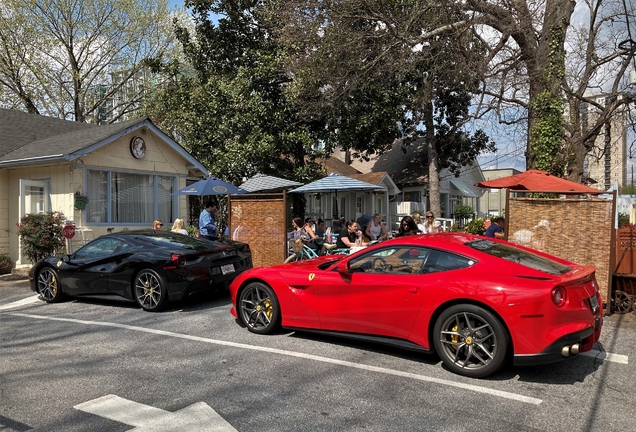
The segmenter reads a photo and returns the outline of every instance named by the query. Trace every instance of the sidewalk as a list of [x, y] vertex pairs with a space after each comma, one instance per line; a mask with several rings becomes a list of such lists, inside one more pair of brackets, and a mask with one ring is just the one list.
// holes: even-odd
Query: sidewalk
[[29, 286], [29, 282], [28, 275], [24, 272], [17, 273], [11, 273], [0, 275], [0, 287], [22, 286], [27, 287]]

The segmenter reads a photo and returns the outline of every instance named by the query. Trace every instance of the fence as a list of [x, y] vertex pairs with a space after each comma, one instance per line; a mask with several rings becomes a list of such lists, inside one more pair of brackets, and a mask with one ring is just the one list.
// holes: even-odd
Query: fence
[[258, 194], [230, 195], [228, 201], [229, 227], [229, 239], [249, 243], [252, 253], [252, 259], [254, 267], [281, 264], [287, 256], [286, 230], [288, 226], [287, 219], [287, 202], [285, 193], [278, 193], [274, 194]]
[[596, 277], [603, 300], [610, 304], [614, 256], [613, 244], [615, 233], [614, 225], [615, 199], [611, 200], [592, 198], [578, 198], [568, 194], [566, 198], [528, 198], [519, 193], [513, 198], [507, 193], [507, 214], [505, 231], [509, 241], [526, 246], [584, 265], [594, 265], [596, 269]]

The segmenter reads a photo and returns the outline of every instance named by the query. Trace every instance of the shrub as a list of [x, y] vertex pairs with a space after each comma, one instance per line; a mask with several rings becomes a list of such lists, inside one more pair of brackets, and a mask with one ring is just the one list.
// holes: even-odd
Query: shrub
[[619, 211], [618, 218], [618, 227], [620, 228], [629, 225], [630, 221], [630, 219], [629, 214], [625, 213], [620, 213]]
[[468, 222], [467, 222], [464, 228], [465, 232], [480, 235], [484, 235], [486, 231], [485, 222], [485, 218], [476, 218]]
[[31, 214], [25, 215], [17, 225], [23, 254], [33, 263], [34, 263], [47, 256], [65, 253], [65, 240], [63, 234], [63, 221], [57, 212], [49, 212], [51, 213]]
[[11, 272], [12, 264], [13, 264], [11, 259], [9, 255], [5, 254], [0, 254], [0, 274], [2, 274]]
[[188, 233], [189, 236], [194, 237], [195, 237], [195, 233], [198, 231], [198, 227], [193, 225], [189, 225], [185, 227], [185, 228]]
[[472, 217], [474, 213], [475, 213], [473, 208], [467, 205], [459, 204], [460, 205], [456, 205], [453, 209], [453, 215], [455, 219], [467, 219]]

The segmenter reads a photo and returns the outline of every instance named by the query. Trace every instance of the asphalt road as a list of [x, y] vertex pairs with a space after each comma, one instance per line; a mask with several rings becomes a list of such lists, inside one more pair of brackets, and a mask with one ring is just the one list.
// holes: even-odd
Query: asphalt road
[[[239, 325], [229, 313], [229, 296], [217, 294], [187, 299], [160, 313], [145, 313], [133, 303], [112, 298], [74, 300], [52, 305], [36, 300], [24, 282], [0, 282], [0, 431], [132, 431], [134, 422], [141, 424], [135, 431], [196, 430], [195, 426], [164, 426], [179, 415], [208, 410], [219, 415], [223, 424], [214, 429], [209, 419], [200, 430], [289, 431], [636, 431], [636, 422], [633, 412], [636, 384], [636, 323], [632, 315], [607, 317], [597, 352], [548, 366], [521, 368], [509, 367], [487, 379], [477, 380], [456, 376], [443, 368], [438, 358], [343, 340], [289, 332], [268, 336], [253, 335]], [[148, 418], [161, 418], [163, 426], [144, 425]]]

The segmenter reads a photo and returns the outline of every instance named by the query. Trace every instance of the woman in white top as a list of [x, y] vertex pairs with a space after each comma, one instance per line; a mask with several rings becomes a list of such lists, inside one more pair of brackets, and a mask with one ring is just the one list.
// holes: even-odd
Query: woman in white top
[[365, 232], [366, 232], [366, 236], [372, 240], [385, 240], [389, 237], [385, 227], [382, 223], [380, 214], [375, 213], [373, 220], [368, 223]]
[[413, 219], [417, 226], [418, 230], [422, 233], [427, 233], [425, 229], [425, 225], [422, 222], [422, 221], [421, 217], [419, 213], [414, 213], [412, 216]]
[[435, 233], [440, 231], [440, 225], [441, 225], [439, 221], [436, 221], [433, 213], [429, 211], [429, 212], [426, 213], [426, 220], [423, 226], [422, 232], [425, 233]]
[[183, 219], [177, 218], [174, 222], [171, 231], [177, 233], [185, 235], [188, 235], [188, 233], [184, 228], [184, 224]]

